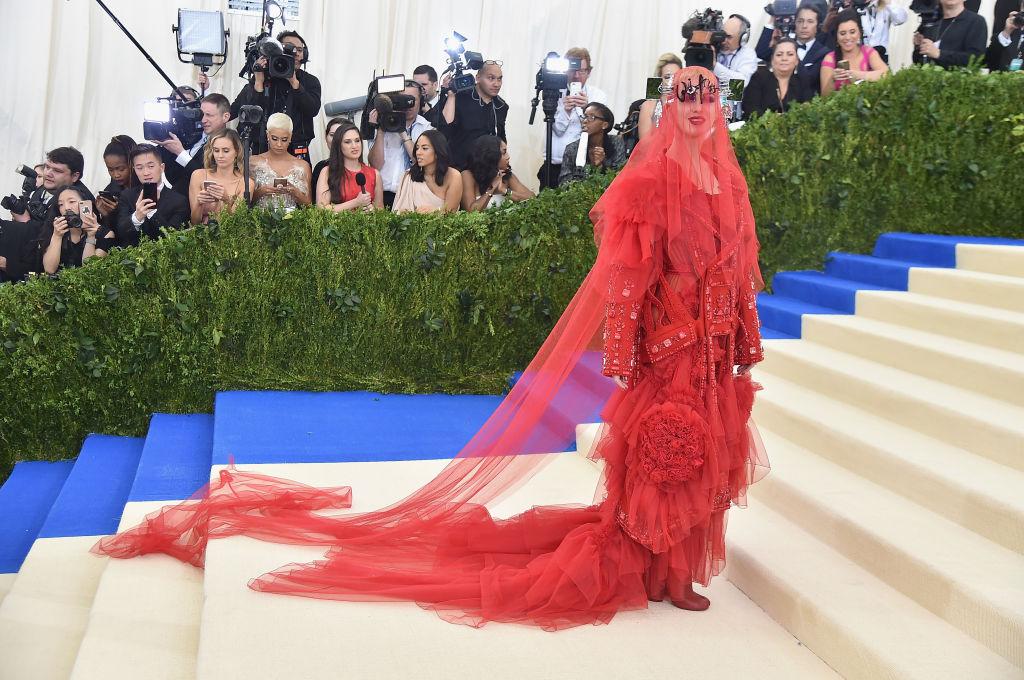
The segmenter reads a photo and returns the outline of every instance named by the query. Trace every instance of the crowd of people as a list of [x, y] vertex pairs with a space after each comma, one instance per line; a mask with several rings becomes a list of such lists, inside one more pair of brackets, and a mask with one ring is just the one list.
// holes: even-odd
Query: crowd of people
[[[245, 201], [262, 208], [284, 210], [313, 205], [336, 211], [454, 212], [479, 211], [535, 196], [511, 167], [505, 125], [509, 107], [502, 96], [503, 62], [488, 59], [476, 72], [474, 87], [454, 92], [429, 64], [416, 67], [403, 92], [415, 101], [398, 132], [378, 127], [377, 110], [369, 110], [370, 141], [348, 117], [333, 118], [325, 125], [327, 158], [311, 167], [310, 149], [321, 104], [321, 82], [304, 68], [310, 50], [298, 32], [284, 31], [276, 37], [293, 51], [297, 68], [288, 79], [270, 78], [258, 69], [233, 102], [219, 92], [203, 95], [186, 86], [174, 94], [184, 102], [199, 100], [202, 135], [187, 148], [173, 132], [166, 139], [139, 143], [126, 134], [113, 137], [102, 153], [110, 182], [95, 195], [82, 183], [85, 160], [73, 146], [54, 148], [38, 168], [37, 189], [25, 198], [30, 208], [13, 214], [0, 233], [0, 281], [17, 281], [32, 273], [49, 274], [160, 235], [163, 230], [208, 223], [219, 212]], [[775, 27], [771, 15], [754, 48], [750, 46], [752, 23], [740, 14], [730, 15], [722, 27], [726, 36], [714, 53], [714, 73], [724, 86], [740, 79], [744, 84], [740, 110], [744, 119], [786, 111], [793, 105], [887, 75], [890, 27], [908, 21], [908, 11], [891, 0], [842, 0], [826, 6], [823, 0], [803, 0], [787, 34]], [[685, 64], [676, 53], [661, 54], [653, 70], [662, 96], [633, 102], [626, 117], [632, 122], [618, 135], [607, 94], [591, 82], [595, 62], [586, 48], [574, 47], [564, 54], [573, 61], [553, 121], [551, 153], [535, 174], [543, 191], [623, 166], [635, 145], [658, 126], [676, 74]], [[986, 53], [986, 21], [961, 0], [941, 0], [942, 18], [928, 35], [916, 33], [914, 59], [953, 69], [985, 56], [991, 70], [1019, 70], [1024, 40], [1018, 20], [1020, 0], [998, 0], [995, 27]], [[257, 105], [266, 113], [265, 123], [253, 138], [249, 178], [243, 171], [243, 139], [229, 125], [243, 107]], [[200, 75], [203, 91], [210, 82]]]

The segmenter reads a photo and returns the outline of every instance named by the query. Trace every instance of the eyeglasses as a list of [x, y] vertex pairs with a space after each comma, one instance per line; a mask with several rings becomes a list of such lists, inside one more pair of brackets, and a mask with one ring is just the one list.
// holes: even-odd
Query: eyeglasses
[[589, 74], [592, 70], [592, 68], [587, 67], [589, 68], [584, 68], [574, 69], [574, 71], [578, 73]]
[[597, 116], [590, 114], [584, 114], [581, 119], [587, 122], [591, 122], [599, 120], [602, 121], [607, 122], [607, 119]]
[[504, 64], [502, 60], [487, 60], [483, 62], [483, 66], [490, 65], [496, 65], [500, 67]]

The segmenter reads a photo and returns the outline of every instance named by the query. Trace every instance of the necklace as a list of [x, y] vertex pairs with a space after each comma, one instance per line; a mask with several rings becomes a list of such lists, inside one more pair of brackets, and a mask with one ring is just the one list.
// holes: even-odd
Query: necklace
[[941, 41], [945, 33], [954, 25], [961, 15], [962, 13], [952, 18], [952, 19], [945, 29], [941, 30], [935, 42], [937, 43]]

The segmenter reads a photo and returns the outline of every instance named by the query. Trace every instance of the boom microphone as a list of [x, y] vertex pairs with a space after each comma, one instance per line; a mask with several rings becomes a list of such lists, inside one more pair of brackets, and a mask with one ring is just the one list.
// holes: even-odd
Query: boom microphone
[[367, 98], [365, 94], [360, 96], [328, 103], [324, 105], [324, 112], [326, 116], [331, 117], [344, 115], [362, 111], [366, 104]]

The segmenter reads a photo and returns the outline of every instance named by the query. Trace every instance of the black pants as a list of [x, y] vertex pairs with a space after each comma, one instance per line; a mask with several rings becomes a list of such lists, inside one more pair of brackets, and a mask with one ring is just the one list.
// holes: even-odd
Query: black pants
[[[558, 188], [558, 180], [561, 168], [561, 164], [554, 164], [546, 162], [538, 169], [537, 177], [540, 183], [540, 190], [544, 190], [546, 188]], [[550, 183], [546, 183], [546, 170], [550, 165]]]

